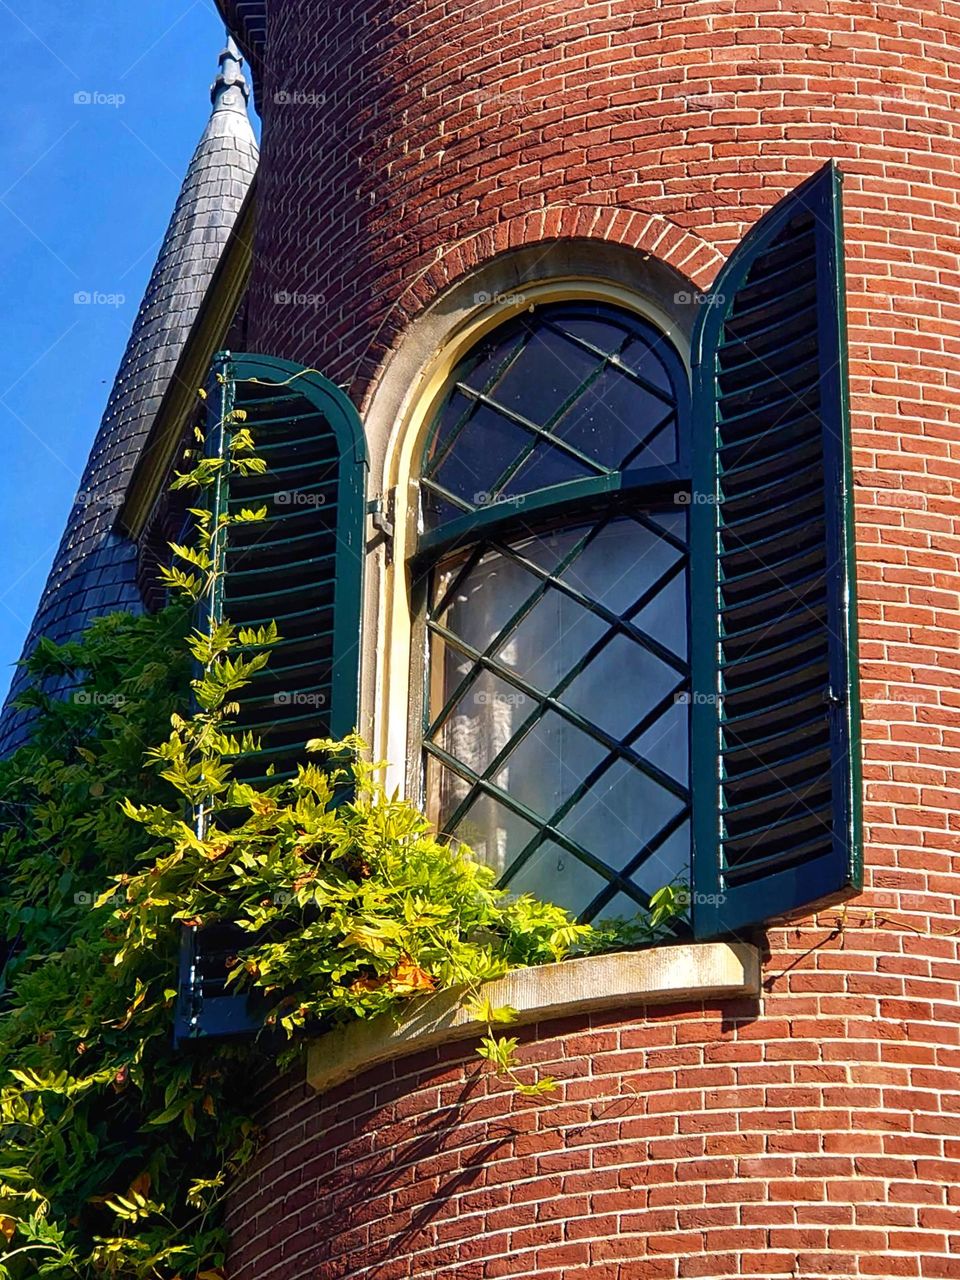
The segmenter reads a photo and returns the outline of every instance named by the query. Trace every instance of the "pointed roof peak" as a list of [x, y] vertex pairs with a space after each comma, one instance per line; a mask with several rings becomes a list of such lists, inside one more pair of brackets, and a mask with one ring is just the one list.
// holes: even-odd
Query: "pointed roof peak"
[[250, 95], [249, 85], [243, 73], [244, 58], [232, 37], [228, 32], [225, 47], [219, 57], [219, 73], [211, 89], [211, 99], [214, 111], [231, 110], [246, 113]]

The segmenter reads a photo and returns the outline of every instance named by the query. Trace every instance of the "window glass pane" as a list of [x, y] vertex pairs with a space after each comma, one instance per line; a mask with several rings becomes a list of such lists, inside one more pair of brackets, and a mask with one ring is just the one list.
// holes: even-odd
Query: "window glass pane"
[[550, 694], [564, 677], [568, 675], [594, 643], [608, 632], [609, 624], [554, 587], [548, 587], [542, 597], [514, 630], [499, 651], [498, 656], [504, 667], [515, 672], [526, 682], [533, 684], [544, 694]]
[[512, 550], [516, 556], [528, 561], [548, 574], [557, 570], [562, 562], [567, 560], [590, 531], [590, 526], [581, 526], [573, 529], [550, 530], [513, 544]]
[[475, 410], [477, 401], [472, 397], [468, 397], [458, 390], [454, 390], [444, 404], [433, 423], [423, 460], [423, 475], [432, 475], [438, 464], [446, 455], [452, 439], [465, 424]]
[[641, 902], [625, 892], [620, 892], [597, 910], [593, 917], [594, 922], [601, 924], [605, 922], [624, 921], [632, 921], [641, 910]]
[[596, 469], [591, 469], [589, 465], [545, 442], [539, 442], [522, 463], [515, 474], [505, 483], [500, 492], [506, 495], [515, 496], [527, 494], [559, 484], [595, 477], [598, 473]]
[[566, 315], [557, 318], [556, 323], [563, 332], [575, 338], [607, 355], [616, 355], [630, 340], [630, 329], [623, 324], [610, 319], [605, 319]]
[[[609, 523], [559, 576], [578, 591], [589, 593], [607, 609], [618, 616], [623, 616], [641, 597], [650, 584], [659, 580], [682, 559], [682, 553], [653, 531], [628, 519]], [[686, 632], [677, 626], [674, 613], [673, 630]]]
[[684, 502], [678, 507], [668, 510], [650, 512], [647, 518], [650, 523], [662, 529], [676, 540], [685, 545], [687, 540], [686, 523], [687, 517]]
[[[574, 480], [603, 477], [628, 462], [631, 467], [666, 465], [677, 460], [676, 410], [686, 374], [665, 338], [640, 318], [598, 304], [573, 303], [544, 306], [518, 317], [485, 341], [480, 351], [464, 360], [451, 379], [451, 390], [432, 424], [422, 473], [473, 506], [486, 506], [502, 495], [518, 497]], [[434, 500], [424, 501], [426, 527], [434, 530], [457, 516]]]
[[689, 769], [689, 705], [685, 694], [679, 693], [665, 711], [632, 745], [640, 755], [683, 786], [687, 785]]
[[537, 326], [533, 321], [530, 325], [531, 336], [522, 356], [497, 384], [494, 395], [497, 402], [540, 425], [546, 425], [600, 364], [602, 358], [585, 351], [555, 331]]
[[682, 682], [678, 673], [631, 638], [620, 634], [614, 637], [574, 680], [562, 695], [563, 703], [586, 718], [617, 740], [625, 739], [655, 703], [669, 694]]
[[676, 463], [678, 456], [678, 441], [675, 416], [671, 415], [661, 427], [654, 433], [640, 437], [622, 458], [621, 465], [630, 468], [638, 468], [664, 466]]
[[630, 877], [630, 882], [647, 894], [651, 894], [664, 885], [677, 883], [690, 886], [690, 853], [691, 843], [690, 824], [688, 820], [668, 837]]
[[463, 563], [462, 559], [452, 568], [439, 574], [437, 601], [447, 598], [450, 584], [457, 583], [438, 622], [481, 653], [495, 640], [513, 616], [538, 588], [540, 579], [525, 569], [514, 559], [492, 551], [483, 556], [474, 568], [462, 577]]
[[453, 696], [468, 678], [472, 678], [474, 667], [474, 660], [457, 647], [435, 632], [430, 638], [430, 677], [431, 689], [430, 702], [433, 716], [440, 715], [449, 698]]
[[486, 794], [479, 794], [457, 828], [457, 838], [469, 846], [480, 861], [502, 874], [515, 851], [525, 847], [536, 834], [536, 828], [505, 806]]
[[[670, 412], [672, 406], [639, 387], [618, 368], [608, 366], [557, 422], [552, 430], [560, 439], [593, 457], [610, 469], [617, 469], [628, 455], [632, 454]], [[658, 447], [663, 456], [659, 460], [666, 463], [675, 460], [675, 434], [671, 433]], [[645, 460], [630, 465], [653, 465]], [[646, 448], [641, 456], [645, 457], [652, 451]]]
[[510, 874], [509, 887], [512, 893], [527, 893], [557, 904], [577, 913], [608, 885], [607, 880], [565, 848], [550, 840], [545, 840], [518, 870]]
[[662, 391], [665, 397], [670, 397], [672, 393], [670, 376], [665, 365], [658, 353], [658, 347], [670, 341], [664, 336], [658, 342], [650, 343], [643, 339], [630, 339], [621, 353], [621, 361], [647, 382]]
[[434, 738], [441, 748], [476, 773], [482, 773], [517, 732], [536, 706], [527, 696], [489, 670], [481, 669], [441, 724]]
[[525, 450], [533, 440], [531, 433], [484, 405], [478, 405], [461, 431], [454, 446], [438, 466], [434, 478], [445, 489], [473, 506], [483, 506], [490, 496], [499, 492], [498, 484], [500, 477], [521, 451]]
[[529, 337], [528, 331], [515, 328], [507, 337], [500, 330], [489, 336], [471, 355], [457, 371], [456, 376], [465, 386], [483, 393], [510, 369], [512, 364], [523, 352]]
[[[537, 306], [487, 336], [455, 371], [425, 451], [422, 505], [425, 529], [440, 532], [448, 521], [477, 519], [473, 545], [433, 565], [427, 623], [429, 661], [425, 745], [429, 810], [443, 831], [471, 846], [512, 891], [530, 891], [581, 912], [605, 894], [635, 915], [629, 889], [635, 884], [638, 898], [689, 871], [689, 701], [679, 692], [689, 687], [686, 527], [688, 481], [674, 478], [687, 402], [686, 373], [667, 337], [630, 312], [589, 301]], [[639, 469], [669, 464], [671, 469], [644, 490], [637, 488]], [[599, 483], [570, 497], [557, 487], [589, 479]], [[447, 490], [457, 502], [430, 491], [431, 484]]]
[[[646, 596], [650, 601], [642, 612], [668, 650], [683, 653], [686, 629], [685, 567], [679, 550], [636, 519], [601, 517], [593, 524], [485, 547], [468, 573], [463, 554], [434, 571], [434, 604], [448, 597], [438, 621], [489, 657], [481, 664], [439, 635], [432, 620], [429, 719], [434, 722], [453, 698], [428, 740], [485, 782], [482, 789], [431, 764], [432, 808], [443, 828], [467, 843], [516, 889], [537, 884], [554, 902], [569, 894], [579, 911], [602, 889], [602, 878], [572, 851], [548, 843], [513, 874], [508, 868], [539, 831], [549, 843], [548, 826], [561, 831], [615, 874], [624, 870], [669, 821], [686, 811], [689, 703], [672, 699], [688, 677], [682, 655], [668, 663], [616, 626], [616, 618]], [[644, 772], [631, 751], [674, 780], [676, 793]], [[517, 817], [498, 795], [520, 804], [531, 820]], [[631, 746], [618, 746], [647, 719], [651, 721]], [[561, 579], [576, 585], [577, 600], [560, 589]], [[538, 564], [541, 573], [523, 567], [515, 556]], [[549, 875], [561, 876], [548, 893]], [[664, 591], [668, 604], [653, 608]]]
[[442, 837], [455, 835], [451, 821], [452, 817], [473, 791], [472, 784], [453, 771], [440, 764], [436, 757], [428, 756], [426, 772], [427, 794], [427, 814]]
[[639, 611], [631, 615], [631, 621], [641, 632], [666, 646], [681, 658], [687, 658], [687, 627], [677, 628], [677, 617], [686, 617], [687, 608], [685, 576], [678, 574], [665, 583], [653, 599]]
[[547, 711], [530, 729], [510, 754], [505, 764], [493, 778], [497, 786], [539, 814], [551, 815], [561, 807], [608, 754], [602, 745], [553, 711]]
[[454, 503], [438, 494], [431, 489], [428, 482], [422, 481], [420, 486], [421, 492], [422, 519], [424, 527], [434, 527], [462, 517], [467, 512], [464, 507], [459, 507]]
[[621, 761], [608, 770], [559, 825], [559, 829], [578, 843], [603, 850], [603, 861], [616, 870], [622, 870], [666, 824], [684, 809], [685, 802], [664, 789], [631, 764]]

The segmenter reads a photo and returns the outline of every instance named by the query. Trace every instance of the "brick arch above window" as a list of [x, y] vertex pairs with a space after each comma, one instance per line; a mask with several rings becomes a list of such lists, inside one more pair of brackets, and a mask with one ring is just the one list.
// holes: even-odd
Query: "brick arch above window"
[[[388, 361], [404, 340], [409, 326], [431, 309], [450, 290], [510, 254], [542, 247], [545, 252], [562, 241], [616, 247], [655, 261], [697, 290], [705, 290], [725, 263], [725, 255], [708, 241], [651, 212], [616, 206], [588, 206], [558, 205], [507, 219], [448, 246], [416, 274], [384, 318], [368, 348], [359, 359], [351, 381], [354, 401], [369, 403]], [[540, 279], [553, 273], [549, 269], [540, 273]]]

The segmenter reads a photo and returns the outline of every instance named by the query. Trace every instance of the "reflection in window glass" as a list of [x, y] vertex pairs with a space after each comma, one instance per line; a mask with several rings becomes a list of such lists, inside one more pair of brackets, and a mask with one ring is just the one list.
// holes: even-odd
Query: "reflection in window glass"
[[630, 312], [598, 303], [572, 302], [536, 306], [491, 333], [457, 366], [428, 434], [420, 483], [423, 527], [438, 549], [429, 572], [424, 746], [428, 808], [440, 831], [469, 845], [509, 888], [558, 902], [585, 918], [629, 915], [663, 884], [690, 877], [687, 570], [687, 375], [665, 334]]
[[431, 676], [426, 747], [430, 763], [428, 786], [439, 830], [463, 840], [513, 888], [529, 890], [555, 901], [575, 900], [578, 911], [608, 887], [605, 871], [621, 874], [642, 891], [654, 864], [658, 885], [684, 873], [684, 843], [672, 837], [687, 813], [688, 704], [682, 691], [686, 675], [686, 557], [682, 540], [664, 541], [651, 517], [603, 519], [558, 534], [479, 546], [437, 568], [428, 627], [431, 639]]
[[679, 402], [684, 373], [666, 337], [638, 317], [593, 303], [545, 306], [524, 314], [490, 335], [458, 370], [430, 432], [422, 477], [425, 526], [431, 530], [504, 496], [517, 497], [569, 481], [603, 477], [626, 467], [645, 468], [674, 464], [679, 458]]

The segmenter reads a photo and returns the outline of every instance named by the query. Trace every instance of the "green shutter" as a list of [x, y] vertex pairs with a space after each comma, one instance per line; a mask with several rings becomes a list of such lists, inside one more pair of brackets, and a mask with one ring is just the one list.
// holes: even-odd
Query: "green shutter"
[[833, 901], [861, 887], [859, 759], [851, 487], [849, 457], [840, 174], [830, 163], [776, 205], [736, 248], [705, 301], [694, 340], [693, 500], [691, 505], [692, 757], [694, 821], [694, 928], [698, 937], [716, 936]]
[[221, 553], [222, 579], [212, 606], [215, 615], [241, 627], [276, 621], [280, 636], [264, 672], [241, 694], [238, 730], [259, 736], [263, 750], [237, 762], [237, 775], [253, 782], [272, 764], [275, 778], [293, 774], [308, 739], [323, 736], [342, 737], [357, 726], [361, 591], [364, 548], [366, 458], [362, 428], [355, 409], [340, 390], [317, 372], [272, 357], [222, 354], [215, 361], [211, 395], [210, 449], [213, 453], [229, 448], [230, 410], [244, 411], [236, 425], [251, 430], [256, 454], [268, 463], [265, 474], [231, 478], [214, 500], [234, 514], [245, 508], [267, 508], [267, 520], [230, 527]]
[[[208, 455], [223, 457], [229, 449], [231, 429], [246, 428], [253, 434], [255, 453], [267, 462], [266, 473], [219, 482], [209, 497], [215, 512], [267, 507], [267, 520], [231, 527], [214, 553], [220, 572], [200, 627], [225, 619], [245, 627], [276, 622], [281, 641], [270, 649], [270, 664], [238, 697], [237, 736], [248, 731], [260, 739], [262, 750], [235, 760], [235, 776], [257, 784], [293, 775], [310, 737], [345, 737], [357, 725], [362, 571], [364, 554], [366, 453], [358, 414], [341, 391], [316, 372], [273, 357], [221, 354], [214, 360], [209, 388]], [[174, 1037], [177, 1044], [201, 1038], [251, 1035], [263, 1027], [264, 998], [228, 995], [226, 960], [245, 939], [231, 925], [183, 929]]]

